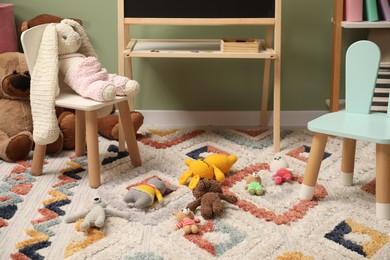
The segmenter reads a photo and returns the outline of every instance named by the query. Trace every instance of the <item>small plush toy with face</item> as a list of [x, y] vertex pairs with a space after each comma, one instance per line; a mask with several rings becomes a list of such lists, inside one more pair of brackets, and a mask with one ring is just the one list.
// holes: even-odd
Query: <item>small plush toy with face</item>
[[249, 194], [254, 195], [263, 195], [265, 192], [265, 190], [263, 186], [262, 185], [260, 174], [256, 172], [256, 173], [249, 175], [245, 178], [247, 184], [245, 188], [248, 192]]
[[111, 216], [121, 217], [127, 219], [131, 218], [130, 217], [129, 213], [107, 208], [107, 204], [102, 201], [98, 198], [94, 198], [92, 207], [90, 209], [83, 211], [79, 213], [67, 215], [65, 219], [66, 223], [73, 222], [81, 218], [84, 218], [80, 226], [80, 228], [85, 230], [89, 228], [94, 226], [99, 228], [103, 226], [105, 222], [106, 217], [110, 215]]
[[273, 177], [275, 184], [279, 185], [283, 183], [284, 182], [288, 182], [292, 180], [292, 173], [293, 169], [289, 168], [289, 165], [285, 157], [281, 156], [275, 156], [271, 162], [270, 165], [270, 172], [274, 174]]
[[276, 173], [276, 171], [282, 168], [289, 168], [289, 165], [285, 157], [280, 155], [276, 155], [270, 163], [270, 170], [272, 173]]
[[187, 234], [195, 234], [199, 233], [198, 224], [199, 222], [200, 224], [200, 220], [196, 218], [194, 214], [190, 209], [186, 208], [177, 212], [173, 213], [177, 221], [176, 228], [179, 229], [183, 228], [186, 235]]

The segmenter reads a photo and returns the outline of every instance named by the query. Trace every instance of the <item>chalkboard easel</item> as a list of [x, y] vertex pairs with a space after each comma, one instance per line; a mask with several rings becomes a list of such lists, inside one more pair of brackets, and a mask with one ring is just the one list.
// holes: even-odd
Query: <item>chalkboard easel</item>
[[[261, 102], [260, 126], [265, 126], [269, 123], [267, 114], [270, 70], [272, 60], [274, 65], [273, 76], [273, 93], [274, 97], [273, 108], [273, 123], [274, 149], [277, 153], [280, 149], [280, 79], [281, 45], [281, 8], [282, 0], [215, 0], [211, 1], [201, 0], [196, 1], [192, 4], [182, 0], [118, 0], [118, 73], [132, 77], [132, 64], [131, 59], [136, 57], [163, 58], [229, 58], [252, 59], [265, 59]], [[163, 40], [155, 39], [131, 39], [130, 34], [132, 25], [174, 25], [189, 26], [193, 25], [210, 26], [263, 26], [267, 28], [264, 40], [264, 49], [258, 53], [251, 54], [238, 52], [230, 53], [219, 51], [211, 51], [205, 52], [199, 51], [177, 52], [173, 51], [165, 52], [138, 46], [146, 43], [154, 46]], [[183, 43], [188, 45], [188, 41], [178, 40], [165, 40], [164, 46], [169, 45], [177, 46]], [[208, 43], [197, 41], [203, 45]], [[125, 62], [127, 71], [125, 72]]]

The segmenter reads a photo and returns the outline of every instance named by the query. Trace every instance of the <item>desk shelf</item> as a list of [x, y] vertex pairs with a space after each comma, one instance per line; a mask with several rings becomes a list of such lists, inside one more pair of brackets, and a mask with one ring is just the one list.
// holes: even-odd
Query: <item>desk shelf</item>
[[223, 52], [221, 50], [221, 40], [189, 40], [181, 39], [177, 40], [171, 39], [167, 40], [153, 39], [132, 39], [129, 43], [124, 51], [124, 55], [127, 57], [139, 57], [162, 58], [228, 58], [251, 59], [274, 59], [277, 57], [277, 53], [271, 48], [261, 48], [258, 53]]

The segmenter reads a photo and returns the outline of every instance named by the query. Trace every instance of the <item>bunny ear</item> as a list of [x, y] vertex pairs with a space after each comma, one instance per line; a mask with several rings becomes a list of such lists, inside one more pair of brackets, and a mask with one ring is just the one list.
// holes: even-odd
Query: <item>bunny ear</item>
[[73, 20], [69, 19], [65, 19], [60, 22], [62, 23], [67, 24], [73, 27], [73, 28], [80, 36], [82, 42], [79, 51], [79, 53], [83, 54], [88, 57], [90, 56], [97, 57], [97, 55], [91, 43], [90, 42], [88, 37], [87, 34], [82, 26], [77, 22]]
[[30, 98], [31, 108], [33, 120], [33, 136], [34, 140], [37, 144], [44, 145], [49, 144], [57, 140], [60, 132], [55, 111], [55, 97], [59, 94], [58, 77], [58, 55], [57, 32], [54, 24], [50, 24], [46, 28], [42, 36], [37, 58], [31, 77]]

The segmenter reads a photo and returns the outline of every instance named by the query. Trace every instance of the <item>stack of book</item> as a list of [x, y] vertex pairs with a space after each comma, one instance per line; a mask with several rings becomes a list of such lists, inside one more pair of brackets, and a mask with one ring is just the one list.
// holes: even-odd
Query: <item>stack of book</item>
[[344, 0], [344, 7], [345, 5], [344, 19], [345, 21], [354, 22], [369, 21], [373, 22], [382, 20], [390, 22], [390, 13], [389, 0]]

